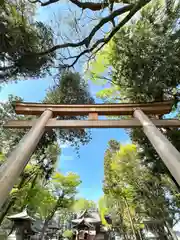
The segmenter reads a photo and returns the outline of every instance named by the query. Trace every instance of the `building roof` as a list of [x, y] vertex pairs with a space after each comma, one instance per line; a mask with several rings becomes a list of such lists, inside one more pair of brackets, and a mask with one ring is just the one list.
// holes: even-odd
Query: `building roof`
[[93, 227], [90, 223], [86, 221], [82, 218], [83, 219], [78, 219], [71, 221], [75, 224], [74, 227], [75, 227], [79, 225], [84, 225], [88, 227]]
[[19, 219], [24, 220], [29, 220], [34, 221], [36, 220], [27, 214], [27, 210], [26, 209], [21, 212], [20, 213], [8, 216], [7, 218], [11, 220], [15, 220]]
[[99, 214], [98, 211], [96, 211], [86, 210], [78, 214], [76, 219], [72, 220], [72, 224], [73, 223], [78, 225], [79, 224], [85, 223], [88, 224], [92, 224], [101, 223], [101, 219]]
[[98, 211], [93, 211], [89, 212], [90, 219], [91, 218], [92, 218], [99, 222], [101, 221], [100, 215], [99, 215]]
[[78, 213], [77, 212], [77, 217], [75, 218], [79, 219], [84, 218], [82, 217], [86, 214], [87, 210], [83, 210], [85, 211], [82, 211]]

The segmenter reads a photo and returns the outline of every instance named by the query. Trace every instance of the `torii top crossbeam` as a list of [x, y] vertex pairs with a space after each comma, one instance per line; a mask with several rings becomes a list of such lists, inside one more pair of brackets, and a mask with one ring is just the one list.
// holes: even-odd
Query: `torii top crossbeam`
[[171, 111], [173, 103], [172, 101], [166, 101], [162, 102], [143, 103], [139, 104], [134, 103], [110, 104], [80, 104], [82, 105], [74, 104], [53, 104], [31, 103], [16, 103], [15, 105], [15, 109], [17, 114], [32, 115], [41, 115], [46, 109], [50, 109], [53, 113], [53, 117], [60, 116], [67, 116], [87, 115], [90, 113], [96, 113], [99, 115], [133, 115], [134, 110], [138, 108], [140, 108], [144, 113], [149, 114], [154, 114], [161, 115], [169, 113]]
[[[44, 111], [48, 109], [52, 111], [52, 115], [46, 124], [45, 129], [57, 128], [127, 128], [142, 127], [142, 125], [138, 119], [133, 118], [126, 120], [98, 120], [98, 115], [113, 115], [111, 116], [133, 115], [135, 109], [141, 109], [145, 114], [150, 115], [161, 115], [166, 114], [170, 112], [174, 101], [165, 101], [163, 102], [142, 103], [140, 104], [133, 103], [113, 104], [88, 104], [84, 105], [74, 104], [53, 104], [31, 103], [15, 103], [15, 110], [17, 114], [32, 115], [41, 115]], [[27, 121], [19, 120], [11, 120], [4, 125], [5, 128], [29, 128], [33, 126], [37, 120], [31, 120]], [[180, 127], [180, 120], [165, 119], [167, 120], [152, 119], [152, 122], [158, 127]], [[54, 118], [58, 116], [88, 116], [88, 120], [57, 120]]]
[[[19, 103], [15, 103], [15, 110], [17, 114], [30, 115], [40, 115], [48, 109], [52, 112], [51, 117], [47, 122], [45, 127], [46, 129], [57, 128], [127, 128], [142, 127], [142, 125], [138, 119], [133, 118], [126, 120], [111, 120], [113, 119], [99, 120], [98, 117], [100, 115], [111, 116], [133, 115], [136, 109], [141, 109], [145, 114], [153, 116], [163, 115], [168, 113], [172, 110], [173, 101], [166, 101], [162, 102], [140, 103], [141, 104], [133, 103], [111, 104], [53, 104], [33, 103], [23, 102]], [[12, 120], [7, 122], [4, 126], [6, 128], [30, 128], [38, 121], [34, 119], [34, 120], [25, 121], [21, 120]], [[158, 127], [180, 127], [180, 121], [175, 119], [170, 119], [162, 120], [155, 118], [151, 121]], [[88, 116], [88, 120], [56, 120], [56, 116], [70, 116]]]

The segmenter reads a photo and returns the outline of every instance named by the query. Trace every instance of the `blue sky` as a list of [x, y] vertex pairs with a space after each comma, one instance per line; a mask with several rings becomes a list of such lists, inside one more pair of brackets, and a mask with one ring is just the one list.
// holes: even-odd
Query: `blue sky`
[[[128, 136], [123, 129], [92, 129], [92, 141], [87, 145], [80, 148], [80, 157], [77, 156], [76, 152], [72, 148], [65, 144], [62, 144], [62, 153], [59, 159], [57, 168], [62, 172], [65, 173], [72, 171], [79, 174], [82, 181], [82, 183], [79, 189], [79, 196], [96, 201], [102, 196], [102, 185], [104, 170], [104, 154], [107, 147], [108, 141], [111, 139], [115, 139], [119, 141], [123, 144], [127, 143], [129, 140]], [[48, 78], [32, 80], [20, 81], [17, 83], [13, 83], [6, 85], [2, 85], [0, 93], [0, 101], [8, 100], [8, 95], [11, 94], [21, 97], [26, 101], [37, 102], [42, 100], [46, 94], [46, 90], [49, 86], [53, 84], [52, 78], [48, 77]], [[99, 87], [90, 85], [91, 91], [94, 95], [97, 90], [99, 90]]]

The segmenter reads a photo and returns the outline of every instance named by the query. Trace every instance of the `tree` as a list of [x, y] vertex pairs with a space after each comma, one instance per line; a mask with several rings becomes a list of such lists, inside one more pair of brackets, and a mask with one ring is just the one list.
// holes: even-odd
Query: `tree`
[[[65, 71], [59, 76], [58, 74], [57, 79], [57, 81], [55, 85], [47, 91], [47, 94], [44, 100], [45, 103], [68, 104], [87, 104], [94, 103], [94, 100], [91, 95], [89, 91], [88, 86], [84, 79], [82, 79], [78, 73], [74, 73], [70, 71]], [[88, 143], [90, 141], [91, 137], [90, 132], [86, 130], [82, 129], [58, 129], [57, 134], [58, 138], [63, 142], [67, 142], [71, 145], [78, 149], [78, 148], [80, 144], [84, 145]], [[85, 117], [83, 116], [70, 116], [72, 117], [66, 116], [59, 116], [58, 119], [61, 120], [78, 120], [85, 119]]]
[[71, 230], [67, 230], [63, 233], [63, 237], [68, 239], [72, 239], [73, 233], [73, 231]]
[[108, 215], [110, 211], [109, 210], [107, 206], [107, 201], [105, 197], [106, 196], [103, 196], [99, 199], [98, 204], [98, 208], [100, 215], [102, 224], [106, 226], [110, 226], [109, 225], [106, 220], [106, 215]]
[[[176, 220], [176, 214], [178, 213], [179, 201], [175, 187], [167, 176], [163, 178], [156, 176], [147, 168], [142, 165], [136, 146], [131, 144], [126, 145], [120, 145], [119, 149], [113, 152], [111, 147], [108, 148], [105, 154], [105, 170], [104, 191], [106, 199], [106, 203], [113, 219], [113, 225], [121, 230], [121, 234], [125, 236], [127, 234], [133, 234], [136, 239], [139, 238], [139, 233], [141, 228], [141, 224], [146, 218], [163, 220], [169, 222], [172, 227]], [[162, 234], [163, 229], [159, 227], [153, 230], [157, 232], [157, 233]]]
[[[46, 211], [46, 213], [44, 217], [44, 223], [41, 236], [41, 239], [44, 239], [46, 229], [47, 229], [49, 221], [52, 219], [56, 211], [60, 210], [61, 209], [67, 209], [71, 207], [69, 206], [72, 206], [74, 199], [74, 197], [77, 192], [77, 188], [81, 182], [78, 175], [74, 174], [75, 173], [70, 173], [66, 176], [63, 175], [59, 173], [57, 173], [53, 176], [52, 181], [52, 185], [50, 182], [54, 196], [55, 201], [54, 202], [48, 211]], [[44, 204], [42, 207], [44, 208]]]
[[[109, 146], [105, 154], [105, 171], [104, 190], [106, 198], [110, 197], [110, 201], [107, 200], [107, 204], [109, 204], [109, 210], [114, 207], [116, 214], [120, 215], [118, 220], [113, 220], [120, 222], [120, 229], [121, 227], [123, 236], [125, 230], [128, 234], [132, 234], [136, 237], [135, 228], [133, 223], [134, 221], [135, 207], [134, 190], [132, 184], [130, 185], [126, 182], [129, 180], [125, 180], [127, 176], [130, 177], [129, 175], [130, 173], [132, 177], [132, 170], [136, 171], [138, 169], [134, 169], [135, 163], [133, 160], [133, 166], [126, 166], [127, 160], [129, 164], [130, 159], [134, 159], [136, 152], [135, 154], [134, 146], [122, 146], [117, 142], [113, 140], [109, 141]], [[119, 169], [121, 168], [122, 173], [114, 171], [118, 168]], [[130, 231], [127, 229], [131, 229]], [[121, 163], [122, 160], [122, 165]]]
[[53, 63], [53, 60], [56, 54], [50, 53], [42, 56], [35, 54], [40, 51], [44, 51], [48, 47], [52, 48], [53, 44], [53, 34], [52, 29], [41, 22], [34, 21], [35, 10], [34, 12], [34, 6], [28, 1], [23, 1], [9, 0], [7, 1], [1, 1], [0, 10], [1, 8], [0, 27], [0, 40], [1, 44], [0, 51], [0, 82], [5, 82], [9, 80], [15, 80], [19, 78], [23, 78], [31, 77], [29, 78], [41, 77], [48, 72]]
[[57, 81], [55, 85], [51, 88], [49, 88], [49, 89], [46, 96], [44, 100], [45, 103], [48, 102], [59, 104], [89, 104], [94, 103], [94, 100], [89, 91], [88, 86], [84, 79], [80, 76], [80, 74], [75, 72], [69, 71], [63, 71], [61, 75], [57, 74]]
[[[179, 83], [177, 77], [179, 73], [178, 60], [179, 38], [178, 40], [179, 28], [177, 22], [178, 21], [180, 6], [174, 1], [155, 1], [143, 8], [136, 22], [122, 28], [113, 39], [109, 45], [105, 47], [99, 57], [100, 58], [102, 54], [105, 59], [106, 56], [106, 66], [113, 66], [112, 74], [110, 77], [110, 82], [119, 87], [122, 96], [122, 100], [125, 96], [127, 101], [143, 102], [146, 101], [161, 101], [169, 98], [173, 96], [173, 89], [177, 87]], [[173, 54], [169, 54], [168, 49], [173, 48]], [[95, 69], [95, 63], [91, 66], [93, 67], [92, 71], [98, 71]], [[97, 60], [99, 65], [100, 63], [99, 58]], [[102, 61], [101, 70], [104, 63]], [[155, 84], [157, 88], [153, 88]]]
[[75, 200], [73, 207], [72, 205], [72, 209], [75, 213], [76, 212], [87, 210], [92, 209], [96, 207], [96, 205], [93, 201], [82, 198], [78, 198], [80, 199]]

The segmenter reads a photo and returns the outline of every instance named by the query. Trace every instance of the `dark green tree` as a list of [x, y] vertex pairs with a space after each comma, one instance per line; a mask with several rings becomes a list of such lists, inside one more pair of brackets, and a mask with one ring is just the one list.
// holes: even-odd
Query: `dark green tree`
[[[44, 101], [45, 103], [68, 104], [87, 104], [94, 103], [94, 100], [91, 95], [88, 89], [88, 86], [84, 79], [82, 79], [78, 73], [74, 73], [69, 71], [65, 71], [59, 76], [58, 74], [57, 79], [57, 81], [54, 87], [50, 88], [48, 91]], [[57, 132], [58, 138], [62, 141], [68, 142], [69, 143], [77, 149], [78, 149], [80, 143], [81, 144], [87, 144], [91, 138], [90, 133], [89, 131], [82, 129], [59, 129]], [[83, 116], [60, 116], [56, 119], [63, 120], [78, 120], [85, 119], [85, 117]]]
[[20, 78], [29, 78], [41, 77], [49, 71], [52, 65], [55, 54], [51, 53], [41, 56], [36, 53], [40, 51], [44, 51], [48, 47], [52, 47], [53, 43], [53, 33], [51, 28], [43, 23], [34, 20], [35, 13], [35, 9], [33, 4], [28, 1], [17, 1], [10, 0], [6, 1], [1, 1], [0, 6], [0, 83], [5, 82], [9, 80], [16, 80]]
[[[179, 28], [178, 21], [180, 9], [179, 3], [172, 1], [167, 1], [163, 6], [162, 3], [158, 2], [148, 6], [141, 11], [141, 15], [136, 24], [128, 26], [121, 30], [114, 39], [114, 43], [112, 51], [112, 59], [110, 60], [114, 69], [112, 75], [113, 82], [119, 86], [120, 90], [120, 95], [130, 102], [139, 102], [162, 101], [169, 99], [174, 99], [176, 104], [178, 96], [180, 67], [179, 56], [180, 43], [179, 36]], [[130, 134], [132, 140], [137, 143], [142, 150], [140, 154], [142, 160], [146, 165], [151, 167], [154, 174], [162, 174], [166, 173], [170, 175], [168, 170], [157, 154], [144, 134], [140, 129], [134, 129]], [[177, 149], [180, 150], [178, 143], [180, 140], [180, 132], [176, 129], [168, 129], [164, 132]], [[177, 112], [178, 111], [177, 106], [175, 106]], [[172, 178], [179, 189], [173, 177]]]

